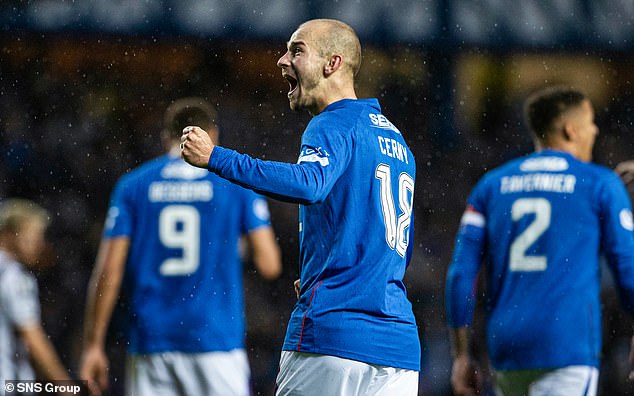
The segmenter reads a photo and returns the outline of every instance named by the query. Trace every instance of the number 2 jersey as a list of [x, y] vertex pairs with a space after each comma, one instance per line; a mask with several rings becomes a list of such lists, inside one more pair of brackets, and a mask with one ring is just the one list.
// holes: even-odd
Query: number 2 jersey
[[149, 161], [122, 177], [113, 191], [104, 231], [105, 238], [126, 237], [131, 240], [121, 292], [127, 299], [129, 315], [128, 332], [129, 352], [141, 354], [174, 351], [193, 353], [230, 350], [245, 347], [245, 326], [242, 282], [243, 272], [238, 251], [239, 237], [259, 227], [270, 225], [268, 207], [264, 198], [225, 180], [203, 169], [194, 168], [179, 158], [165, 155]]
[[283, 346], [283, 350], [326, 354], [381, 365], [418, 370], [420, 365], [420, 346], [416, 324], [402, 279], [410, 258], [413, 227], [412, 209], [415, 173], [415, 161], [399, 130], [382, 115], [377, 99], [350, 100], [346, 99], [331, 104], [311, 120], [302, 136], [301, 150], [297, 164], [258, 160], [222, 147], [215, 147], [209, 162], [209, 168], [220, 175], [264, 194], [286, 201], [300, 203], [300, 297], [292, 313]]
[[615, 173], [605, 167], [581, 161], [564, 152], [545, 150], [512, 161], [486, 174], [473, 189], [457, 235], [453, 259], [447, 277], [446, 300], [447, 318], [450, 326], [455, 328], [470, 325], [475, 302], [476, 277], [483, 257], [486, 261], [487, 313], [486, 329], [489, 354], [494, 367], [499, 370], [511, 370], [586, 365], [598, 367], [601, 348], [600, 256], [604, 255], [613, 274], [625, 307], [632, 313], [634, 306], [634, 249], [631, 205], [625, 188]]

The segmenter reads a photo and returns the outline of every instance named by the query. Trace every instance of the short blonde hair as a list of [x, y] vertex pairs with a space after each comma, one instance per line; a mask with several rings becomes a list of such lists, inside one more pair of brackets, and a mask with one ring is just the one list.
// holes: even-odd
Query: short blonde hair
[[21, 198], [10, 198], [0, 202], [0, 232], [14, 232], [18, 230], [22, 224], [30, 220], [34, 219], [38, 220], [47, 226], [50, 221], [49, 213], [42, 207], [34, 202], [33, 201]]

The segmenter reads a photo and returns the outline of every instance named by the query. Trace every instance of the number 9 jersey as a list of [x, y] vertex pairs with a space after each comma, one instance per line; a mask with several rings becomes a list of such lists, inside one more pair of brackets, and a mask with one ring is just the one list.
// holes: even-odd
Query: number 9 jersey
[[121, 291], [128, 304], [129, 317], [128, 330], [129, 352], [142, 354], [172, 351], [195, 353], [214, 351], [227, 351], [244, 347], [245, 331], [242, 282], [243, 272], [238, 250], [239, 237], [259, 227], [270, 225], [268, 207], [264, 198], [225, 180], [203, 169], [192, 167], [179, 158], [165, 155], [139, 166], [119, 180], [113, 192], [104, 230], [104, 238], [124, 237], [131, 239]]
[[598, 367], [601, 349], [600, 256], [604, 254], [627, 310], [634, 313], [634, 246], [631, 204], [623, 184], [614, 172], [602, 166], [580, 161], [565, 152], [545, 150], [512, 161], [487, 173], [478, 183], [470, 194], [457, 237], [452, 261], [447, 276], [446, 298], [447, 320], [453, 329], [471, 324], [476, 297], [475, 292], [477, 274], [483, 259], [486, 263], [486, 277], [487, 343], [492, 364], [498, 370], [516, 370], [584, 365]]

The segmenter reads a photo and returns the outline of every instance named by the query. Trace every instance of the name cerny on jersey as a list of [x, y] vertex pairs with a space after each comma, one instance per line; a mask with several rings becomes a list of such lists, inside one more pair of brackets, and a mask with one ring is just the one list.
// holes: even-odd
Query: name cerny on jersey
[[[378, 135], [377, 138], [380, 152], [386, 156], [397, 159], [402, 162], [409, 163], [406, 147], [403, 144], [396, 140], [385, 136]], [[400, 131], [382, 114], [373, 114], [369, 114], [370, 124], [371, 127], [383, 130], [388, 130], [401, 135]]]

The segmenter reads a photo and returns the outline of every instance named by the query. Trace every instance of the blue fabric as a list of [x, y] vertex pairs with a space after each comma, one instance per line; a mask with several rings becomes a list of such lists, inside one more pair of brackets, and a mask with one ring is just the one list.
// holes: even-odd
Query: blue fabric
[[599, 165], [583, 162], [566, 153], [548, 150], [517, 159], [487, 173], [477, 184], [468, 198], [468, 207], [460, 226], [446, 284], [447, 320], [452, 328], [471, 324], [475, 300], [475, 281], [482, 262], [486, 263], [486, 280], [487, 338], [490, 357], [495, 368], [502, 370], [563, 367], [569, 365], [588, 365], [598, 367], [601, 344], [600, 257], [604, 256], [612, 271], [626, 308], [631, 312], [634, 305], [634, 246], [630, 200], [622, 183], [614, 172]]
[[119, 180], [112, 194], [109, 212], [104, 232], [105, 238], [128, 237], [131, 241], [122, 291], [129, 303], [129, 352], [150, 353], [169, 351], [198, 352], [231, 350], [244, 347], [245, 331], [242, 280], [243, 273], [238, 251], [238, 241], [240, 236], [257, 228], [270, 225], [267, 205], [264, 198], [231, 183], [203, 169], [194, 168], [178, 158], [164, 156], [141, 165]]
[[300, 296], [290, 319], [283, 349], [332, 355], [370, 363], [416, 370], [420, 368], [420, 345], [416, 323], [402, 280], [410, 257], [413, 220], [411, 214], [416, 166], [414, 158], [398, 129], [382, 115], [377, 99], [342, 100], [332, 104], [312, 119], [303, 134], [301, 149], [297, 164], [258, 160], [221, 147], [214, 148], [209, 164], [209, 169], [230, 180], [275, 198], [300, 204]]

